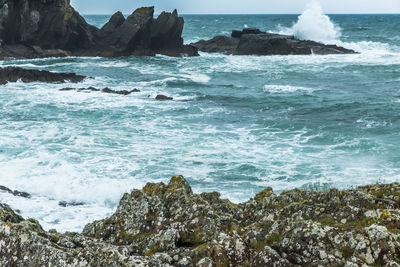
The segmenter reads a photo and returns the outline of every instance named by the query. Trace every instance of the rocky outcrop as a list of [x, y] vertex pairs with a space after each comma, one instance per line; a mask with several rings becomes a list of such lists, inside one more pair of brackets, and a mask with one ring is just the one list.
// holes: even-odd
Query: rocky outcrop
[[62, 83], [67, 81], [74, 82], [80, 82], [87, 77], [81, 75], [77, 75], [74, 73], [58, 73], [40, 70], [26, 69], [21, 68], [17, 67], [6, 67], [4, 68], [0, 68], [0, 84], [5, 84], [9, 82], [15, 82], [19, 80], [23, 82], [60, 82]]
[[293, 36], [284, 35], [262, 32], [257, 29], [252, 28], [239, 31], [234, 30], [230, 37], [226, 36], [217, 36], [208, 41], [202, 40], [191, 44], [196, 47], [201, 51], [213, 53], [217, 52], [220, 53], [238, 55], [307, 55], [314, 54], [318, 55], [337, 54], [352, 54], [356, 53], [355, 51], [333, 45], [327, 45], [317, 42], [297, 39]]
[[40, 226], [38, 222], [32, 219], [25, 220], [14, 212], [6, 205], [0, 205], [0, 266], [7, 266], [209, 266], [399, 266], [400, 256], [400, 184], [372, 185], [343, 191], [332, 189], [321, 192], [296, 189], [276, 195], [271, 188], [267, 188], [245, 203], [236, 204], [221, 198], [218, 192], [195, 194], [185, 179], [179, 176], [172, 178], [168, 185], [148, 183], [142, 190], [135, 190], [124, 195], [116, 211], [111, 217], [88, 224], [81, 234], [75, 233], [60, 234], [55, 231], [46, 232]]
[[163, 12], [158, 18], [154, 19], [154, 7], [139, 8], [130, 15], [126, 20], [120, 11], [113, 15], [108, 23], [100, 29], [90, 25], [70, 6], [70, 0], [0, 0], [0, 58], [4, 59], [11, 58], [27, 58], [61, 56], [102, 56], [111, 57], [137, 55], [154, 55], [158, 53], [173, 56], [187, 55], [192, 56], [198, 55], [196, 47], [184, 45], [181, 37], [184, 21], [175, 11], [171, 13]]

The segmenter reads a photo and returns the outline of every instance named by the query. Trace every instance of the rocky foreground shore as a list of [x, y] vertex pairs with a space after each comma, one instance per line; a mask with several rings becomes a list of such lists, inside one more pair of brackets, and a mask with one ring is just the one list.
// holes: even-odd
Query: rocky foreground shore
[[148, 183], [142, 190], [135, 190], [124, 195], [115, 213], [110, 217], [87, 225], [81, 233], [59, 233], [53, 230], [46, 232], [35, 219], [25, 220], [5, 204], [0, 204], [0, 266], [222, 266], [400, 266], [400, 187], [399, 183], [366, 186], [341, 191], [336, 189], [332, 189], [321, 192], [296, 189], [276, 195], [271, 188], [267, 188], [245, 203], [237, 204], [221, 198], [218, 192], [194, 194], [188, 183], [182, 176], [171, 178], [169, 185]]

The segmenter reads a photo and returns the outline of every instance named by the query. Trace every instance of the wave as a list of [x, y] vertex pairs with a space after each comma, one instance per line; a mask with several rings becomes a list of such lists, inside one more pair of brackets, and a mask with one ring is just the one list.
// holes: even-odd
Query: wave
[[282, 85], [264, 85], [264, 90], [265, 92], [274, 93], [292, 93], [300, 91], [303, 92], [307, 93], [311, 93], [315, 90], [313, 88], [303, 87], [298, 86]]
[[339, 40], [335, 42], [336, 43], [334, 44], [348, 48], [363, 54], [368, 54], [376, 56], [387, 55], [392, 55], [399, 56], [400, 54], [400, 49], [398, 46], [394, 46], [386, 43], [378, 42], [367, 41], [353, 42], [343, 42]]
[[[365, 54], [365, 53], [378, 55], [389, 54], [399, 54], [400, 50], [398, 46], [391, 45], [386, 43], [369, 41], [351, 42], [344, 42], [340, 40], [341, 34], [341, 28], [333, 22], [331, 20], [323, 11], [321, 4], [316, 0], [309, 2], [303, 12], [298, 18], [297, 22], [291, 27], [283, 27], [278, 24], [278, 33], [281, 34], [292, 35], [301, 40], [310, 40], [328, 44], [334, 44]], [[364, 30], [368, 30], [369, 28], [364, 26], [358, 28]]]
[[189, 74], [184, 74], [178, 75], [183, 78], [189, 79], [194, 82], [197, 83], [208, 83], [211, 79], [210, 77], [204, 74], [196, 73], [187, 73]]
[[302, 14], [298, 17], [298, 21], [290, 28], [281, 28], [279, 34], [293, 35], [297, 38], [303, 40], [310, 40], [317, 41], [325, 43], [334, 43], [339, 39], [341, 35], [341, 31], [340, 27], [334, 24], [327, 15], [325, 15], [321, 6], [318, 1], [311, 1], [306, 7]]

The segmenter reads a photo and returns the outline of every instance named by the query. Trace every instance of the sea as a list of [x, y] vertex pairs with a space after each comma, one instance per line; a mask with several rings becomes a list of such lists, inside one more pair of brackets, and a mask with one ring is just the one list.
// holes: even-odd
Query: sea
[[[0, 86], [0, 185], [32, 194], [30, 199], [20, 198], [0, 190], [0, 202], [8, 204], [24, 217], [37, 219], [45, 229], [56, 229], [60, 231], [81, 231], [88, 222], [106, 217], [114, 212], [123, 194], [142, 187], [149, 182], [168, 182], [173, 175], [184, 175], [196, 193], [215, 191], [236, 203], [246, 201], [264, 188], [271, 186], [276, 193], [295, 188], [319, 190], [333, 187], [348, 188], [366, 184], [395, 182], [400, 180], [400, 15], [326, 15], [317, 7], [310, 7], [300, 15], [183, 15], [185, 22], [183, 37], [186, 44], [220, 35], [230, 35], [231, 30], [256, 27], [264, 31], [294, 35], [299, 38], [340, 45], [355, 50], [359, 54], [341, 55], [237, 56], [201, 53], [199, 57], [125, 57], [121, 58], [77, 57], [6, 61], [0, 61], [0, 66], [13, 66], [59, 72], [75, 72], [89, 77], [79, 84], [11, 83]], [[119, 90], [138, 89], [142, 91], [126, 96], [96, 92], [58, 91], [65, 87], [79, 88], [91, 86]], [[100, 28], [112, 15], [89, 15], [83, 17], [92, 24]], [[174, 101], [155, 101], [158, 93], [173, 97]], [[60, 200], [76, 204], [65, 208], [59, 205]]]

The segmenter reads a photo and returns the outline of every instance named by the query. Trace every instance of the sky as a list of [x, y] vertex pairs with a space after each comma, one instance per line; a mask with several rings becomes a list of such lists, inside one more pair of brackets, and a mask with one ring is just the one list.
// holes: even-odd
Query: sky
[[[121, 11], [125, 14], [129, 14], [137, 8], [144, 6], [155, 6], [156, 13], [163, 11], [171, 11], [176, 8], [180, 14], [300, 14], [309, 0], [212, 0], [113, 0], [71, 0], [72, 6], [82, 14], [112, 14], [117, 11]], [[359, 13], [363, 14], [368, 13], [391, 13], [400, 14], [400, 0], [319, 0], [326, 14], [336, 14], [347, 13], [354, 14]]]

